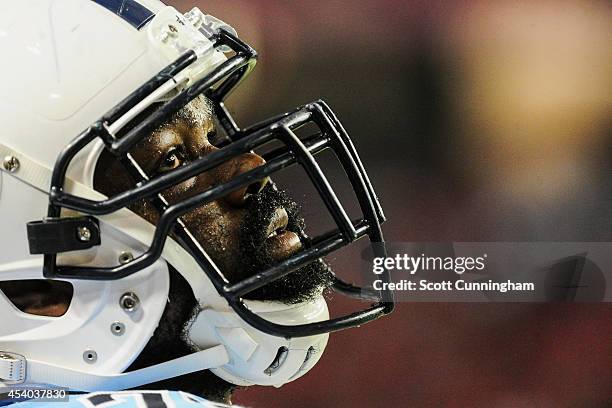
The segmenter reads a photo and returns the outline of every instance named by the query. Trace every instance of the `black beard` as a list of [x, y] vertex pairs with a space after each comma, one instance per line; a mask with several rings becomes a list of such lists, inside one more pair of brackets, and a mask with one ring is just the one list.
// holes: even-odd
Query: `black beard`
[[[170, 289], [167, 306], [153, 336], [139, 356], [126, 371], [131, 371], [172, 360], [199, 351], [183, 335], [200, 310], [199, 306], [189, 285], [179, 272], [170, 265]], [[281, 207], [287, 211], [289, 223], [286, 229], [297, 234], [305, 247], [309, 246], [309, 240], [304, 231], [304, 220], [299, 214], [299, 206], [284, 193], [270, 185], [261, 192], [247, 200], [247, 213], [241, 229], [239, 252], [242, 276], [248, 276], [266, 269], [275, 263], [262, 244], [266, 238], [266, 229], [274, 212]], [[293, 304], [311, 300], [332, 284], [333, 274], [330, 269], [324, 262], [319, 260], [311, 263], [249, 294], [247, 299], [272, 300]], [[205, 370], [146, 385], [147, 390], [178, 390], [201, 396], [212, 401], [228, 403], [234, 390], [238, 387], [223, 380], [208, 370]]]
[[[273, 184], [269, 183], [260, 193], [250, 196], [247, 200], [247, 212], [240, 231], [239, 257], [241, 276], [247, 277], [267, 269], [277, 263], [266, 249], [264, 243], [267, 237], [267, 228], [276, 210], [283, 207], [288, 215], [288, 224], [286, 229], [298, 235], [303, 246], [307, 248], [310, 244], [310, 240], [304, 231], [305, 222], [301, 216], [299, 206], [283, 191], [277, 190]], [[312, 300], [333, 283], [333, 274], [330, 268], [321, 260], [317, 260], [300, 268], [295, 271], [248, 294], [246, 298], [254, 300], [272, 300], [290, 304], [294, 304]]]

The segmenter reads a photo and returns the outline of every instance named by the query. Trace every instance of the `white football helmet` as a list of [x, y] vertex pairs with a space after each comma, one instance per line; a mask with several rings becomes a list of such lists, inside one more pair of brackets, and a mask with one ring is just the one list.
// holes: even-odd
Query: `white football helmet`
[[[324, 297], [296, 305], [242, 299], [250, 292], [366, 235], [373, 242], [384, 242], [379, 225], [385, 218], [351, 141], [333, 113], [323, 102], [312, 103], [245, 129], [238, 127], [223, 104], [224, 98], [254, 68], [256, 53], [239, 39], [232, 27], [196, 8], [184, 15], [156, 0], [21, 0], [0, 3], [0, 50], [2, 54], [0, 94], [0, 227], [0, 281], [54, 279], [71, 283], [74, 293], [68, 311], [61, 317], [36, 316], [22, 312], [0, 291], [0, 386], [47, 384], [83, 391], [122, 390], [205, 369], [234, 384], [280, 386], [305, 374], [319, 359], [331, 332], [363, 324], [390, 312], [394, 306], [390, 294], [363, 290], [337, 279], [333, 288], [346, 295], [373, 300], [371, 308], [331, 320]], [[230, 284], [179, 218], [188, 211], [294, 164], [304, 167], [339, 227], [292, 257], [241, 282]], [[149, 179], [128, 152], [144, 137], [201, 93], [211, 101], [217, 121], [229, 138], [224, 148], [167, 174]], [[190, 337], [200, 352], [136, 371], [124, 372], [143, 350], [159, 322], [168, 300], [170, 263], [188, 282], [203, 309], [191, 326]], [[161, 194], [164, 190], [274, 139], [285, 147], [263, 166], [169, 207]], [[313, 157], [323, 149], [332, 149], [348, 174], [363, 212], [363, 220], [350, 220]], [[126, 170], [141, 179], [130, 191], [108, 198], [94, 189], [93, 180], [97, 160], [104, 149], [123, 160]], [[152, 225], [126, 207], [143, 198], [154, 198], [161, 216], [157, 225]], [[318, 135], [302, 141], [293, 131], [309, 122], [321, 129]], [[155, 102], [164, 105], [142, 121], [142, 113]], [[120, 138], [115, 135], [129, 123], [133, 128]]]

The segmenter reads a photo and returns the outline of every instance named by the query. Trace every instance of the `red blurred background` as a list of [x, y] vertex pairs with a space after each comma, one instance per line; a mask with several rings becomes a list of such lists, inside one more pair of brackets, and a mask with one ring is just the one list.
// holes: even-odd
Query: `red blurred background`
[[[195, 6], [232, 24], [261, 55], [257, 70], [229, 102], [243, 123], [248, 123], [321, 97], [331, 104], [351, 134], [390, 219], [384, 228], [388, 241], [611, 241], [612, 231], [612, 5], [608, 2], [561, 1], [449, 2], [378, 0], [283, 1], [279, 0], [179, 0], [167, 2], [184, 12]], [[238, 391], [233, 402], [254, 407], [612, 407], [612, 305], [606, 304], [400, 304], [393, 316], [360, 328], [332, 335], [328, 349], [318, 366], [305, 377], [278, 390], [259, 387]], [[356, 272], [359, 248], [331, 260], [336, 269]], [[310, 194], [288, 178], [284, 181], [297, 197], [309, 200]], [[304, 205], [307, 217], [317, 215], [317, 203]], [[349, 305], [342, 302], [334, 310], [347, 310]]]

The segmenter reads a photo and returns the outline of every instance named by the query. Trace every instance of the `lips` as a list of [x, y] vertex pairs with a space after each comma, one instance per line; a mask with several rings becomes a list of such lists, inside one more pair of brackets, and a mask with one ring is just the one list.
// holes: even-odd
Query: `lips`
[[277, 235], [282, 233], [286, 230], [288, 223], [288, 216], [287, 211], [283, 208], [277, 208], [270, 218], [270, 221], [266, 231], [266, 235], [267, 239], [272, 238]]
[[266, 238], [263, 245], [265, 251], [276, 261], [282, 261], [301, 249], [302, 245], [299, 236], [295, 233], [286, 229], [288, 224], [288, 216], [287, 211], [283, 208], [278, 208], [273, 214], [266, 230]]

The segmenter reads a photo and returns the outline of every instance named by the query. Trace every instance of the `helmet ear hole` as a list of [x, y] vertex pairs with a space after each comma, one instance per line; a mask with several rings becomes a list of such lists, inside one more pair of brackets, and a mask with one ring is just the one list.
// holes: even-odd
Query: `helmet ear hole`
[[71, 303], [74, 291], [73, 286], [68, 282], [52, 280], [19, 280], [15, 281], [0, 281], [0, 290], [13, 305], [22, 312], [35, 315], [53, 317], [62, 317], [67, 311]]

